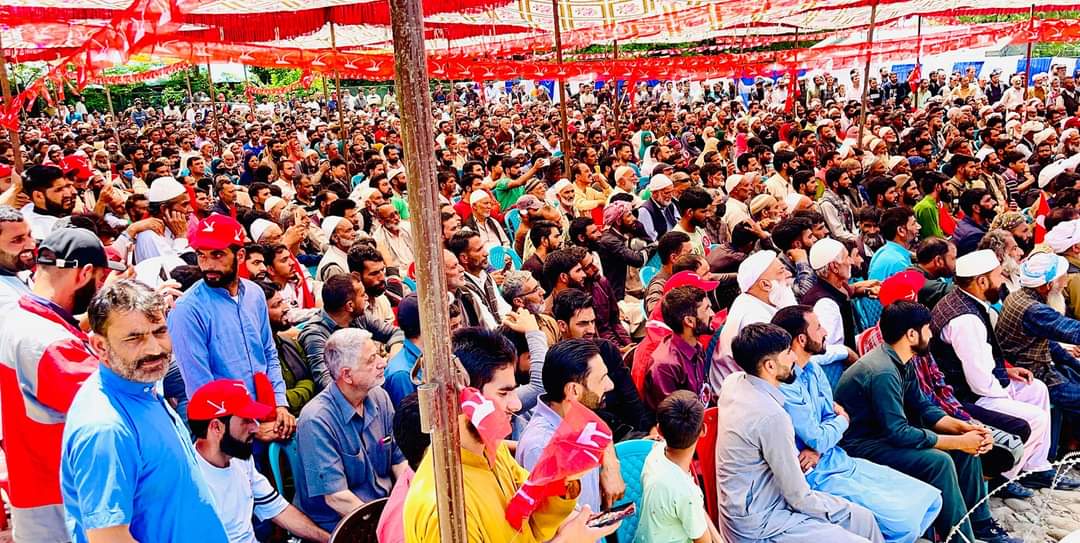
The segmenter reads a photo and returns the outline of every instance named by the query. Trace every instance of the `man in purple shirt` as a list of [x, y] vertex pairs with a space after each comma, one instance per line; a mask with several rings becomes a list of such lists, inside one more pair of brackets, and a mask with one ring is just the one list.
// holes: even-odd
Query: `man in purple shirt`
[[707, 365], [704, 358], [704, 353], [697, 336], [713, 334], [710, 324], [714, 313], [703, 289], [689, 285], [674, 288], [664, 296], [661, 306], [661, 314], [664, 322], [672, 331], [672, 335], [665, 339], [653, 353], [653, 362], [645, 378], [645, 401], [648, 407], [655, 411], [661, 401], [677, 390], [688, 390], [699, 396], [706, 407], [712, 403], [713, 395], [707, 379]]

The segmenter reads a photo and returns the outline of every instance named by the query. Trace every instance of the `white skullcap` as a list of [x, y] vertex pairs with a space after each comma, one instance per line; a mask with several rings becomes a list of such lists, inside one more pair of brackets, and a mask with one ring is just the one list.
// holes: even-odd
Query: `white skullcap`
[[1025, 260], [1020, 266], [1020, 283], [1022, 287], [1036, 288], [1052, 282], [1066, 274], [1068, 270], [1068, 262], [1064, 257], [1047, 253], [1035, 253]]
[[405, 174], [405, 168], [397, 168], [395, 169], [391, 169], [387, 174], [387, 180], [393, 180], [397, 175], [401, 175]]
[[975, 277], [992, 271], [1001, 264], [993, 250], [987, 249], [971, 252], [956, 259], [956, 277]]
[[1040, 188], [1043, 188], [1051, 182], [1052, 180], [1065, 171], [1066, 165], [1064, 160], [1059, 160], [1046, 165], [1040, 172], [1038, 178], [1038, 184]]
[[633, 169], [628, 166], [620, 166], [615, 170], [615, 174], [614, 179], [617, 181], [625, 176], [628, 172], [633, 174]]
[[479, 202], [487, 198], [490, 198], [490, 196], [486, 191], [482, 190], [475, 190], [470, 194], [469, 203], [470, 205], [474, 205]]
[[673, 186], [672, 180], [667, 176], [663, 174], [657, 174], [652, 176], [647, 188], [650, 192], [660, 191]]
[[252, 222], [250, 229], [252, 235], [252, 239], [256, 242], [259, 242], [263, 234], [271, 227], [276, 224], [266, 219], [259, 218]]
[[980, 161], [984, 161], [989, 155], [996, 151], [991, 147], [982, 147], [976, 154], [975, 158]]
[[742, 174], [734, 174], [727, 177], [725, 181], [725, 190], [728, 194], [733, 190], [743, 181], [744, 177]]
[[571, 185], [571, 182], [566, 178], [561, 178], [552, 188], [553, 192], [557, 194], [562, 191], [566, 187]]
[[1063, 253], [1072, 247], [1080, 243], [1080, 219], [1076, 219], [1059, 223], [1045, 235], [1044, 242], [1056, 253]]
[[321, 230], [328, 240], [332, 236], [338, 225], [345, 220], [343, 217], [333, 216], [328, 216], [323, 219], [320, 225]]
[[1038, 132], [1043, 130], [1043, 124], [1038, 121], [1030, 120], [1025, 122], [1021, 126], [1021, 133], [1026, 134], [1032, 132]]
[[898, 156], [890, 156], [887, 163], [886, 163], [888, 171], [892, 171], [901, 161], [906, 161], [906, 157]]
[[181, 195], [186, 192], [186, 187], [174, 178], [169, 176], [160, 177], [153, 181], [147, 193], [148, 200], [152, 203], [159, 203], [168, 201]]
[[829, 237], [825, 237], [815, 242], [812, 246], [809, 252], [809, 259], [811, 267], [815, 270], [819, 270], [825, 268], [828, 264], [833, 262], [844, 253], [846, 252], [846, 247], [841, 242]]
[[1052, 128], [1047, 128], [1036, 133], [1032, 138], [1035, 145], [1040, 145], [1052, 136], [1056, 136], [1056, 131]]
[[800, 193], [793, 192], [785, 195], [784, 201], [786, 208], [788, 214], [792, 214], [803, 200], [803, 199], [807, 197]]
[[263, 203], [264, 211], [269, 212], [276, 206], [281, 203], [285, 203], [285, 200], [283, 198], [275, 196], [271, 196]]
[[743, 261], [738, 268], [737, 281], [741, 291], [746, 292], [750, 289], [768, 268], [777, 258], [777, 252], [770, 250], [763, 250], [752, 254]]

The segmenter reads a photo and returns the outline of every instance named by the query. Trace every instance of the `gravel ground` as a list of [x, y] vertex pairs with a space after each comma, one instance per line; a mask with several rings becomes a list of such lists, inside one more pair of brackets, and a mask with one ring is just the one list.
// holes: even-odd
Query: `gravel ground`
[[[1080, 532], [1080, 491], [1067, 491], [1043, 489], [1037, 491], [1035, 496], [1026, 500], [990, 498], [990, 506], [993, 516], [1015, 537], [1020, 537], [1027, 543], [1058, 542], [1074, 532]], [[1076, 476], [1076, 470], [1071, 470], [1069, 475]], [[1069, 541], [1073, 540], [1078, 536], [1074, 535]]]

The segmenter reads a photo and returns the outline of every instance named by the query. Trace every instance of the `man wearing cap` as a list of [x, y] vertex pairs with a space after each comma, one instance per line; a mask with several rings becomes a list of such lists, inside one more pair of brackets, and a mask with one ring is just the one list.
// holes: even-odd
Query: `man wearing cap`
[[502, 169], [503, 175], [495, 184], [493, 189], [494, 195], [499, 204], [500, 209], [509, 210], [526, 191], [525, 186], [539, 172], [546, 167], [546, 159], [538, 159], [533, 162], [529, 169], [522, 173], [520, 171], [520, 164], [517, 158], [507, 158], [502, 161]]
[[713, 311], [706, 294], [717, 287], [717, 282], [703, 280], [691, 271], [677, 273], [672, 279], [679, 285], [668, 290], [661, 300], [660, 312], [664, 323], [673, 332], [653, 350], [651, 363], [645, 377], [643, 398], [647, 407], [654, 412], [664, 399], [677, 390], [688, 390], [701, 399], [706, 407], [714, 402], [713, 390], [709, 383], [704, 350], [698, 340], [698, 336], [711, 336], [713, 332], [711, 326]]
[[403, 456], [391, 436], [394, 408], [387, 393], [380, 386], [384, 381], [386, 362], [369, 332], [354, 327], [335, 331], [326, 342], [325, 360], [333, 382], [304, 407], [299, 420], [298, 447], [302, 468], [293, 471], [297, 479], [297, 502], [302, 510], [324, 530], [331, 532], [341, 519], [366, 503], [389, 496], [394, 480], [402, 476], [407, 466]]
[[238, 266], [245, 260], [244, 231], [238, 223], [230, 217], [214, 214], [196, 224], [190, 243], [197, 254], [199, 266], [205, 276], [176, 301], [176, 306], [168, 315], [170, 333], [176, 341], [176, 359], [180, 367], [189, 397], [201, 386], [216, 378], [231, 378], [241, 380], [254, 392], [254, 373], [266, 373], [273, 388], [278, 415], [273, 428], [280, 438], [289, 438], [295, 428], [295, 420], [288, 410], [284, 383], [269, 321], [265, 297], [259, 287], [251, 281], [238, 277]]
[[1064, 257], [1069, 264], [1067, 274], [1067, 282], [1064, 294], [1068, 303], [1067, 315], [1073, 318], [1080, 318], [1080, 220], [1072, 220], [1059, 223], [1046, 233], [1044, 241], [1055, 253]]
[[709, 379], [714, 390], [718, 390], [725, 377], [738, 369], [731, 357], [731, 342], [738, 335], [740, 330], [750, 324], [770, 322], [776, 311], [783, 307], [797, 303], [792, 287], [793, 278], [775, 251], [763, 250], [752, 254], [739, 265], [737, 279], [741, 293], [737, 296], [731, 306], [712, 359]]
[[676, 207], [673, 201], [674, 197], [673, 183], [669, 177], [661, 173], [653, 175], [647, 187], [650, 194], [649, 199], [639, 207], [636, 213], [637, 218], [641, 223], [651, 240], [656, 240], [665, 233], [673, 228], [678, 223], [678, 215]]
[[29, 224], [34, 239], [42, 240], [50, 233], [58, 219], [71, 215], [75, 208], [77, 191], [71, 180], [65, 177], [62, 170], [55, 166], [32, 166], [25, 171], [23, 189], [32, 202], [20, 209]]
[[328, 246], [317, 267], [314, 279], [319, 282], [323, 282], [336, 275], [348, 273], [349, 269], [347, 259], [348, 252], [356, 240], [356, 234], [353, 224], [346, 218], [334, 216], [330, 216], [323, 219], [319, 227], [328, 240]]
[[605, 229], [598, 242], [600, 253], [605, 255], [605, 275], [610, 283], [616, 302], [623, 300], [626, 293], [627, 268], [640, 268], [646, 263], [656, 245], [638, 236], [631, 204], [625, 201], [616, 201], [605, 206], [603, 216]]
[[1011, 111], [1018, 107], [1023, 105], [1025, 94], [1024, 75], [1014, 75], [1010, 81], [1010, 87], [1003, 91], [1000, 98], [997, 102], [989, 102], [996, 107], [1004, 111]]
[[623, 193], [629, 194], [637, 198], [636, 193], [638, 182], [638, 177], [633, 168], [628, 165], [621, 165], [614, 169], [614, 179], [615, 185], [612, 190], [611, 196]]
[[[189, 431], [154, 386], [167, 374], [172, 348], [165, 318], [166, 302], [162, 297], [137, 281], [121, 280], [104, 287], [88, 306], [92, 350], [100, 354], [100, 365], [73, 397], [61, 444], [53, 454], [58, 454], [65, 512], [76, 542], [119, 541], [158, 541], [224, 543], [229, 540], [215, 509], [216, 504], [198, 466]], [[69, 541], [62, 519], [54, 526], [64, 531], [63, 541]], [[27, 541], [56, 541], [42, 536]]]
[[38, 248], [37, 271], [32, 291], [19, 295], [0, 314], [0, 386], [3, 393], [4, 446], [11, 475], [10, 491], [16, 541], [66, 542], [70, 538], [65, 527], [59, 481], [59, 451], [65, 417], [73, 397], [82, 383], [97, 367], [98, 359], [74, 316], [85, 313], [93, 295], [102, 285], [110, 270], [122, 267], [107, 259], [104, 247], [94, 234], [85, 229], [66, 227], [51, 232]]
[[215, 509], [228, 535], [230, 543], [256, 543], [252, 515], [263, 521], [270, 520], [293, 535], [310, 541], [328, 542], [330, 534], [317, 526], [293, 505], [289, 504], [256, 468], [252, 459], [254, 437], [260, 420], [274, 416], [274, 407], [256, 402], [250, 397], [243, 382], [221, 379], [208, 383], [195, 392], [188, 403], [188, 424], [195, 439], [198, 466], [214, 499]]
[[[1019, 367], [1008, 367], [992, 325], [990, 304], [999, 299], [1004, 280], [1001, 264], [992, 250], [984, 249], [957, 258], [956, 273], [956, 289], [941, 299], [932, 312], [931, 330], [934, 334], [931, 349], [947, 380], [965, 406], [971, 404], [1019, 418], [1027, 422], [1030, 428], [1030, 437], [1026, 440], [1022, 460], [1002, 475], [1007, 479], [1015, 478], [1022, 470], [1029, 473], [1022, 482], [1028, 488], [1048, 488], [1056, 475], [1047, 460], [1051, 444], [1050, 403], [1045, 384], [1033, 377], [1029, 370]], [[1060, 488], [1071, 489], [1080, 487], [1080, 482], [1061, 477]]]
[[1021, 264], [1021, 289], [1010, 294], [1006, 299], [995, 329], [1005, 358], [1015, 366], [1029, 370], [1034, 377], [1044, 383], [1048, 389], [1051, 404], [1070, 414], [1080, 413], [1080, 373], [1074, 368], [1080, 368], [1080, 362], [1059, 343], [1080, 344], [1080, 321], [1064, 316], [1049, 306], [1045, 300], [1053, 293], [1059, 293], [1066, 287], [1068, 263], [1064, 257], [1047, 253], [1035, 253]]
[[163, 256], [180, 258], [184, 255], [190, 255], [192, 251], [187, 240], [188, 220], [192, 212], [190, 195], [185, 186], [174, 178], [166, 176], [157, 178], [153, 181], [147, 194], [150, 205], [150, 216], [161, 221], [164, 226], [160, 231], [150, 229], [139, 232], [135, 237], [133, 258], [135, 264], [156, 256]]
[[814, 312], [827, 333], [827, 346], [844, 346], [854, 351], [855, 345], [855, 327], [853, 297], [858, 296], [876, 295], [880, 282], [875, 280], [864, 281], [849, 285], [852, 274], [852, 264], [850, 254], [845, 244], [827, 237], [815, 242], [809, 252], [810, 265], [817, 275], [817, 282], [800, 298], [800, 303], [813, 307]]
[[479, 234], [483, 245], [489, 248], [500, 245], [507, 248], [511, 247], [510, 240], [506, 231], [500, 223], [492, 217], [496, 202], [487, 190], [473, 190], [469, 197], [472, 214], [465, 221], [462, 226], [470, 229]]
[[0, 307], [16, 303], [19, 297], [30, 292], [31, 270], [34, 264], [34, 253], [36, 246], [29, 224], [18, 210], [9, 206], [0, 206]]
[[397, 208], [391, 204], [383, 204], [376, 209], [377, 218], [378, 222], [373, 229], [371, 235], [374, 240], [379, 251], [383, 254], [387, 267], [396, 268], [401, 273], [409, 268], [414, 262], [412, 227], [408, 222], [402, 222], [402, 218]]
[[725, 190], [729, 196], [725, 206], [725, 212], [722, 221], [727, 228], [728, 232], [733, 232], [738, 223], [748, 222], [757, 227], [751, 216], [748, 204], [752, 195], [751, 183], [748, 175], [738, 174], [727, 176], [725, 183]]

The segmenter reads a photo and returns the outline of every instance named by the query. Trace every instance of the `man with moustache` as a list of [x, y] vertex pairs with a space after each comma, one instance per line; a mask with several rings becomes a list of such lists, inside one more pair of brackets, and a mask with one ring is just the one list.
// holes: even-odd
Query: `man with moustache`
[[176, 343], [176, 356], [189, 396], [207, 382], [219, 378], [239, 379], [247, 385], [249, 392], [254, 392], [254, 373], [265, 373], [273, 386], [277, 416], [272, 428], [279, 438], [289, 438], [295, 429], [295, 418], [289, 413], [284, 382], [269, 320], [266, 300], [260, 287], [252, 281], [238, 277], [239, 264], [246, 259], [244, 231], [238, 222], [227, 216], [215, 214], [197, 223], [189, 243], [196, 253], [204, 277], [176, 301], [176, 307], [168, 314], [168, 327]]
[[55, 166], [32, 166], [26, 170], [23, 183], [23, 189], [32, 202], [20, 209], [30, 226], [33, 237], [38, 240], [44, 239], [52, 230], [57, 220], [71, 215], [75, 208], [77, 190], [72, 181], [64, 176], [62, 170]]
[[713, 393], [708, 381], [707, 368], [704, 351], [697, 338], [703, 335], [712, 336], [713, 330], [709, 327], [714, 314], [703, 286], [710, 286], [701, 280], [698, 286], [689, 284], [671, 289], [662, 298], [660, 310], [665, 325], [672, 330], [672, 334], [663, 340], [653, 353], [651, 364], [645, 378], [644, 399], [649, 409], [656, 410], [664, 399], [677, 390], [688, 390], [693, 393], [707, 406], [713, 403]]
[[10, 471], [9, 494], [16, 542], [68, 542], [71, 538], [65, 526], [59, 479], [61, 439], [66, 416], [73, 397], [84, 380], [97, 368], [98, 360], [74, 316], [86, 312], [91, 299], [116, 264], [108, 262], [103, 245], [91, 231], [75, 228], [62, 228], [48, 235], [39, 248], [37, 279], [32, 291], [21, 295], [0, 314], [0, 409], [4, 430], [4, 447]]
[[243, 382], [223, 379], [212, 381], [196, 391], [188, 406], [189, 426], [194, 437], [197, 463], [213, 497], [217, 513], [228, 534], [230, 541], [236, 543], [256, 543], [251, 512], [262, 521], [271, 520], [294, 535], [308, 540], [326, 543], [331, 535], [317, 526], [306, 516], [282, 497], [255, 467], [252, 458], [254, 437], [260, 419], [273, 416], [274, 407], [256, 402], [250, 397]]
[[31, 234], [29, 224], [18, 210], [9, 206], [0, 206], [0, 307], [16, 302], [21, 295], [29, 293], [30, 270], [33, 266], [34, 252], [37, 244]]
[[[154, 386], [167, 374], [172, 347], [165, 317], [166, 301], [143, 284], [130, 280], [121, 280], [104, 287], [89, 305], [90, 343], [102, 362], [74, 397], [62, 440], [60, 469], [64, 506], [77, 543], [107, 541], [163, 541], [199, 543], [224, 543], [230, 540], [215, 510], [215, 502], [200, 471], [187, 428]], [[61, 519], [57, 525], [62, 530], [66, 523]]]

